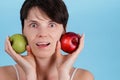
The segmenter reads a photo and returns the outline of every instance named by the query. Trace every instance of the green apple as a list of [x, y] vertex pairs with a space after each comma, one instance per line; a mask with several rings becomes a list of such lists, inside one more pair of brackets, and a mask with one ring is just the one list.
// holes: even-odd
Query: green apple
[[12, 48], [14, 49], [16, 53], [20, 54], [26, 51], [27, 40], [26, 39], [24, 35], [20, 34], [12, 34], [14, 35], [10, 36], [10, 40]]

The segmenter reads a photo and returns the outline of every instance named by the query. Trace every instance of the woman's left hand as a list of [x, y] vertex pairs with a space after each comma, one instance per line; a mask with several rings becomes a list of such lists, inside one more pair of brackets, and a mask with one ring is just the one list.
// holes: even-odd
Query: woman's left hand
[[80, 40], [79, 45], [76, 51], [74, 51], [74, 52], [67, 55], [62, 55], [60, 52], [61, 49], [60, 42], [57, 43], [56, 51], [55, 55], [56, 53], [56, 63], [58, 71], [59, 80], [69, 80], [70, 78], [70, 74], [69, 76], [70, 72], [70, 71], [75, 61], [80, 53], [84, 47], [84, 34], [83, 34], [80, 39], [79, 42]]

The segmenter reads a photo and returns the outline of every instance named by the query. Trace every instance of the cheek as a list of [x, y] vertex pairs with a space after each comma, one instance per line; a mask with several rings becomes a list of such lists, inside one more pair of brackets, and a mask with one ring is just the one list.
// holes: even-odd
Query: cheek
[[25, 35], [25, 36], [28, 42], [28, 44], [32, 42], [31, 41], [34, 39], [34, 35], [32, 34], [30, 34], [32, 33], [27, 30], [22, 33]]
[[53, 34], [55, 39], [57, 40], [55, 41], [59, 41], [61, 37], [61, 36], [65, 31], [62, 25], [61, 25], [56, 28], [58, 29], [56, 29], [51, 33]]
[[59, 41], [61, 37], [61, 35], [64, 33], [60, 32], [56, 32], [58, 33], [54, 33], [52, 34], [55, 41]]

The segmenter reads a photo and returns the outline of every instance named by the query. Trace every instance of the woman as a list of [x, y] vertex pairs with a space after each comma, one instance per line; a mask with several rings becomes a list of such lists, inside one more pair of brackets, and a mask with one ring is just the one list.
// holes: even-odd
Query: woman
[[81, 69], [74, 68], [73, 65], [77, 57], [82, 50], [84, 46], [84, 35], [81, 35], [80, 43], [78, 49], [74, 52], [71, 54], [66, 55], [62, 55], [60, 51], [61, 49], [60, 41], [59, 41], [62, 34], [64, 34], [66, 31], [66, 27], [68, 19], [68, 12], [63, 0], [25, 0], [20, 12], [20, 17], [22, 26], [22, 30], [23, 34], [27, 38], [28, 44], [27, 48], [26, 46], [27, 54], [26, 56], [22, 56], [18, 54], [12, 49], [9, 39], [9, 37], [7, 37], [5, 44], [5, 51], [15, 60], [17, 64], [12, 66], [8, 66], [0, 67], [0, 79], [3, 80], [93, 80], [93, 76], [92, 75], [89, 71]]

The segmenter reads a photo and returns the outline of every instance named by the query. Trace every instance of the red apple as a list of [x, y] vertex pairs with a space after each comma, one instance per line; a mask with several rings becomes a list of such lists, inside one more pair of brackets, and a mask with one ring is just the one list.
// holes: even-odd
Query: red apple
[[78, 48], [80, 37], [79, 35], [73, 32], [66, 32], [66, 33], [62, 35], [60, 40], [61, 44], [61, 48], [64, 52], [71, 53], [73, 52]]

